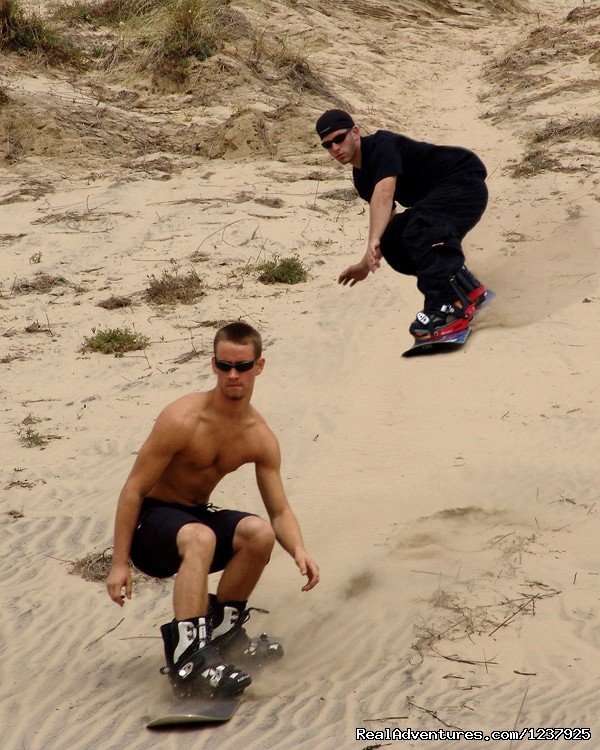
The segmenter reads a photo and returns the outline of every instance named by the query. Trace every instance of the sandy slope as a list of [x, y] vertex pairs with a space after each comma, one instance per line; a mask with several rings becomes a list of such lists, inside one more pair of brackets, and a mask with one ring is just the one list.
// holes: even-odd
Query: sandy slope
[[[332, 89], [349, 103], [366, 132], [382, 125], [420, 138], [473, 147], [490, 168], [491, 207], [465, 245], [470, 264], [499, 295], [494, 306], [483, 312], [469, 346], [452, 356], [405, 361], [399, 355], [410, 343], [406, 329], [420, 302], [412, 283], [385, 268], [353, 290], [336, 286], [337, 273], [363, 251], [367, 220], [359, 201], [333, 191], [348, 188], [348, 176], [313, 146], [312, 121], [324, 102], [305, 96], [291, 117], [267, 131], [279, 150], [272, 157], [255, 147], [253, 120], [233, 117], [230, 131], [248, 145], [248, 158], [224, 148], [225, 159], [198, 157], [183, 170], [173, 152], [149, 155], [117, 177], [114, 160], [79, 163], [36, 153], [3, 169], [2, 235], [4, 292], [0, 301], [4, 467], [2, 478], [2, 747], [12, 750], [195, 748], [336, 750], [380, 745], [355, 739], [355, 727], [503, 729], [544, 726], [600, 728], [597, 514], [598, 335], [598, 184], [593, 169], [550, 171], [516, 181], [505, 169], [524, 152], [524, 136], [561, 107], [593, 113], [599, 95], [568, 88], [536, 103], [522, 103], [524, 92], [483, 82], [481, 71], [537, 26], [533, 14], [509, 20], [482, 11], [436, 16], [427, 4], [362, 2], [343, 8], [333, 3], [269, 3], [270, 23], [302, 36]], [[267, 368], [257, 384], [255, 402], [281, 439], [286, 487], [300, 518], [308, 545], [322, 567], [322, 584], [305, 596], [292, 562], [278, 549], [252, 602], [271, 611], [253, 617], [249, 630], [279, 633], [288, 647], [285, 661], [255, 681], [235, 719], [218, 729], [151, 735], [143, 724], [168, 698], [157, 627], [170, 618], [170, 582], [141, 581], [123, 612], [110, 603], [103, 587], [68, 574], [68, 561], [110, 546], [115, 499], [143, 437], [162, 405], [190, 389], [211, 387], [208, 359], [214, 329], [203, 322], [242, 317], [259, 326], [267, 342]], [[96, 304], [112, 294], [134, 294], [175, 263], [183, 273], [192, 266], [205, 281], [206, 293], [195, 305], [162, 309], [143, 304], [108, 312]], [[147, 351], [118, 358], [78, 352], [83, 338], [96, 327], [133, 326], [153, 342]], [[244, 267], [273, 252], [298, 255], [311, 269], [308, 283], [293, 287], [264, 287]], [[261, 511], [250, 467], [224, 480], [213, 501]], [[42, 75], [9, 79], [8, 94], [25, 96], [36, 80], [35, 104], [70, 83]], [[15, 280], [32, 279], [37, 271], [67, 279], [45, 294], [17, 294]], [[199, 133], [233, 114], [233, 101], [201, 111]], [[52, 438], [42, 451], [19, 444], [26, 417], [35, 431]], [[558, 24], [575, 3], [534, 4], [547, 22]], [[485, 744], [487, 748], [546, 747], [545, 741]], [[595, 69], [579, 61], [570, 74], [593, 79]], [[431, 741], [406, 741], [404, 747], [438, 747]], [[480, 747], [476, 742], [446, 742], [445, 747]], [[565, 159], [584, 158], [570, 142]], [[266, 5], [244, 9], [256, 21]], [[178, 363], [191, 350], [201, 355]]]

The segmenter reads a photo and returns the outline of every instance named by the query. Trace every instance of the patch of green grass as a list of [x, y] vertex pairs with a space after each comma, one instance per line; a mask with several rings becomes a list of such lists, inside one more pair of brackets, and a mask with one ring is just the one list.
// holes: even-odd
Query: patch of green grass
[[151, 277], [150, 283], [145, 292], [146, 300], [151, 303], [158, 305], [183, 303], [184, 304], [191, 304], [205, 293], [202, 285], [202, 281], [195, 271], [193, 270], [186, 275], [181, 275], [164, 271], [161, 278]]
[[258, 280], [266, 284], [277, 283], [294, 284], [306, 282], [308, 277], [308, 271], [297, 255], [285, 258], [281, 258], [278, 254], [274, 254], [272, 259], [264, 262], [256, 266], [256, 269], [259, 273]]
[[69, 62], [74, 63], [79, 60], [79, 53], [73, 45], [53, 30], [39, 17], [34, 14], [26, 14], [18, 0], [0, 0], [0, 49], [22, 53], [41, 53], [51, 62]]
[[127, 329], [114, 328], [102, 330], [95, 332], [93, 336], [85, 338], [82, 347], [83, 352], [91, 351], [106, 354], [110, 354], [121, 355], [126, 352], [145, 349], [149, 342], [149, 337]]

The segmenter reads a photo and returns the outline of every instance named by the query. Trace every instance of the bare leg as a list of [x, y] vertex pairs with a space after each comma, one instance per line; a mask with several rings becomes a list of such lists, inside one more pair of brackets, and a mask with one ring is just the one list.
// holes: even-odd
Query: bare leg
[[183, 620], [195, 617], [206, 616], [208, 607], [208, 576], [214, 553], [216, 542], [215, 536], [211, 529], [199, 523], [188, 523], [179, 530], [176, 540], [179, 552], [182, 558], [182, 562], [176, 577], [173, 594], [174, 615], [176, 620]]
[[275, 536], [271, 525], [266, 521], [258, 517], [250, 516], [242, 519], [237, 525], [233, 541], [233, 547], [234, 555], [226, 567], [221, 577], [217, 592], [218, 600], [222, 602], [233, 601], [246, 601], [254, 589], [264, 570], [269, 561], [275, 541]]

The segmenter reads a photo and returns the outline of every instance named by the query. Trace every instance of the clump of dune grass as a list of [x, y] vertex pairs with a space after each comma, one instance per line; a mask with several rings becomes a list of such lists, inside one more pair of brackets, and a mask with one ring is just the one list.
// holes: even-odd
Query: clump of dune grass
[[291, 284], [295, 284], [305, 282], [308, 277], [308, 273], [307, 269], [297, 255], [285, 258], [281, 258], [278, 254], [274, 254], [272, 259], [257, 265], [256, 269], [259, 273], [258, 280], [266, 284], [278, 283]]
[[551, 121], [542, 129], [532, 134], [529, 138], [528, 148], [521, 162], [512, 165], [510, 170], [513, 177], [530, 177], [545, 171], [576, 171], [575, 167], [563, 166], [560, 160], [551, 154], [547, 147], [560, 143], [564, 143], [576, 140], [600, 140], [600, 117], [586, 117], [564, 123]]
[[81, 558], [73, 560], [70, 564], [70, 573], [81, 576], [85, 581], [99, 582], [104, 581], [108, 575], [112, 565], [112, 555], [107, 549], [100, 553], [95, 553], [89, 554]]
[[544, 129], [534, 134], [532, 138], [533, 143], [557, 143], [572, 140], [586, 140], [591, 139], [596, 140], [600, 140], [600, 116], [583, 118], [563, 124], [553, 121], [549, 122]]
[[121, 355], [126, 352], [145, 349], [149, 342], [148, 337], [126, 328], [114, 328], [97, 331], [91, 336], [84, 339], [81, 351], [86, 352], [90, 351], [99, 353]]
[[50, 292], [56, 285], [64, 286], [70, 283], [63, 277], [41, 273], [35, 275], [31, 280], [16, 280], [13, 285], [12, 292], [16, 294], [20, 294], [37, 293], [42, 294]]
[[202, 281], [195, 271], [193, 270], [185, 275], [181, 275], [165, 271], [160, 278], [152, 277], [145, 293], [146, 300], [151, 303], [158, 305], [173, 304], [191, 304], [197, 299], [205, 293], [203, 288]]
[[79, 58], [78, 52], [74, 46], [55, 31], [48, 24], [35, 14], [26, 14], [18, 0], [0, 0], [0, 51], [12, 51], [20, 53], [41, 53], [49, 62], [76, 62]]
[[531, 177], [546, 171], [554, 171], [560, 169], [560, 164], [559, 160], [555, 158], [545, 149], [539, 148], [529, 148], [520, 162], [511, 165], [510, 170], [510, 175], [516, 178], [525, 177]]
[[[108, 575], [112, 566], [113, 558], [113, 554], [108, 547], [103, 552], [97, 553], [91, 553], [80, 558], [70, 561], [69, 573], [77, 575], [90, 582], [104, 582]], [[148, 579], [148, 578], [130, 563], [130, 568], [132, 572], [132, 579], [135, 584]]]
[[45, 446], [49, 441], [48, 437], [42, 435], [36, 430], [30, 426], [26, 426], [23, 430], [20, 431], [19, 436], [20, 441], [23, 446], [28, 448]]
[[97, 303], [97, 307], [98, 306], [104, 309], [111, 310], [120, 309], [132, 306], [132, 301], [130, 297], [116, 295], [112, 295], [112, 296], [108, 298]]
[[229, 34], [233, 16], [228, 6], [227, 0], [169, 0], [148, 15], [144, 42], [146, 53], [139, 60], [140, 68], [151, 70], [156, 76], [166, 78], [181, 83], [187, 79], [194, 63], [205, 61], [219, 49], [223, 41]]

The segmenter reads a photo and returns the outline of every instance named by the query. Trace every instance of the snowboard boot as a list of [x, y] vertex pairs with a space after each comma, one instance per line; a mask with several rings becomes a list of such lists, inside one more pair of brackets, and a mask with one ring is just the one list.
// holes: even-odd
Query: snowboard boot
[[469, 328], [473, 317], [475, 306], [471, 304], [465, 309], [454, 304], [444, 304], [435, 309], [422, 311], [417, 314], [416, 318], [410, 326], [408, 331], [417, 339], [434, 338], [436, 339], [458, 333]]
[[484, 284], [480, 281], [463, 265], [454, 275], [455, 281], [471, 303], [477, 308], [485, 301], [487, 290]]
[[211, 644], [207, 618], [198, 617], [180, 621], [174, 620], [161, 626], [167, 664], [166, 670], [169, 675], [172, 686], [179, 695], [189, 695], [193, 693], [200, 693], [222, 697], [235, 695], [240, 693], [252, 683], [249, 675], [231, 665], [224, 663], [215, 647]]
[[[456, 274], [449, 278], [450, 293], [454, 292], [457, 298], [453, 303], [438, 303], [432, 302], [428, 304], [427, 297], [425, 309], [417, 314], [416, 318], [410, 326], [408, 331], [417, 339], [423, 339], [432, 338], [437, 339], [461, 332], [469, 328], [477, 307], [459, 281]], [[467, 269], [463, 266], [459, 273]], [[483, 292], [482, 302], [485, 298], [485, 292]], [[477, 290], [473, 286], [473, 291]], [[476, 281], [475, 277], [471, 277]]]
[[265, 632], [257, 638], [251, 638], [247, 633], [243, 625], [249, 619], [251, 611], [266, 612], [257, 608], [247, 608], [247, 601], [230, 601], [223, 603], [219, 602], [216, 595], [209, 593], [209, 611], [213, 630], [211, 644], [216, 647], [221, 657], [227, 660], [231, 659], [241, 663], [245, 666], [260, 665], [281, 659], [285, 653], [281, 644], [270, 639]]

